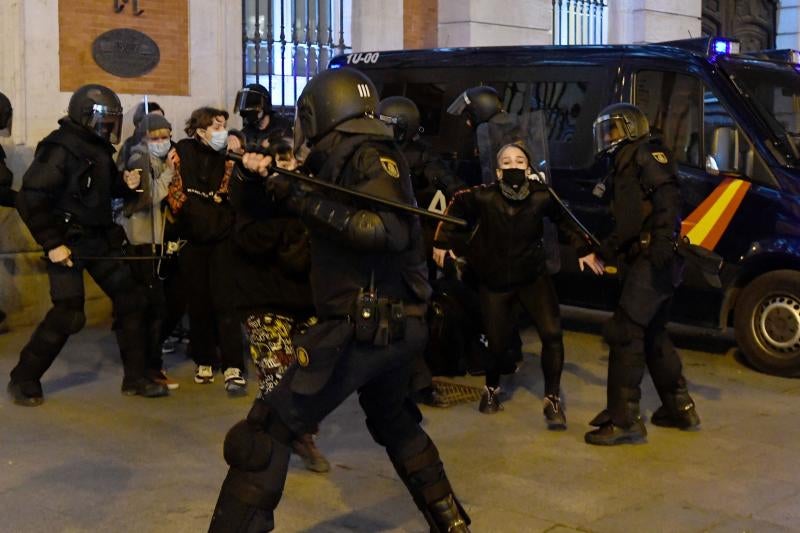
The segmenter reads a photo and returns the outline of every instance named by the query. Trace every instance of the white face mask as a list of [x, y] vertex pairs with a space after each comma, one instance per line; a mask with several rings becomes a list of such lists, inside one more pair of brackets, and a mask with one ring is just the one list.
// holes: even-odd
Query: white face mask
[[224, 150], [227, 146], [228, 130], [222, 130], [220, 131], [215, 131], [211, 132], [211, 138], [207, 141], [209, 146], [216, 151], [220, 151]]
[[166, 157], [171, 147], [171, 142], [168, 140], [160, 142], [148, 142], [148, 147], [150, 154], [157, 157], [162, 159]]

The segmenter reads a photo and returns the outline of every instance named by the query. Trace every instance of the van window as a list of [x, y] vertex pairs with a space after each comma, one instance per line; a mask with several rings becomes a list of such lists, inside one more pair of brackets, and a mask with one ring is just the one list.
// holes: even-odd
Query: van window
[[634, 102], [647, 116], [652, 132], [662, 136], [663, 141], [680, 163], [702, 168], [701, 148], [703, 116], [703, 86], [700, 80], [692, 76], [670, 72], [645, 70], [637, 73], [635, 81], [635, 91]]
[[421, 119], [421, 124], [424, 130], [426, 136], [435, 136], [439, 134], [442, 110], [446, 108], [450, 102], [445, 102], [444, 97], [447, 86], [446, 84], [428, 83], [408, 83], [406, 86], [405, 96], [415, 102], [419, 110]]
[[775, 186], [770, 173], [762, 159], [757, 153], [754, 147], [718, 99], [710, 90], [706, 89], [704, 95], [704, 133], [705, 163], [706, 169], [712, 172], [717, 171], [721, 173], [734, 173], [749, 177], [752, 181], [771, 186]]

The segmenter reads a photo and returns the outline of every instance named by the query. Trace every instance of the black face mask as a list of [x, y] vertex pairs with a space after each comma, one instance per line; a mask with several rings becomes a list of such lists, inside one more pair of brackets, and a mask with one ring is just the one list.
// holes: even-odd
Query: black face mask
[[526, 174], [526, 170], [520, 169], [502, 169], [502, 176], [500, 182], [500, 187], [503, 195], [512, 200], [524, 200], [529, 194], [529, 180]]

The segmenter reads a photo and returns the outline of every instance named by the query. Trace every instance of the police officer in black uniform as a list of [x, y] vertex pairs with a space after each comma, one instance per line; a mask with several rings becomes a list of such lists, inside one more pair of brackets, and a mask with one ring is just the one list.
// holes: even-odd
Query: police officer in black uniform
[[[454, 496], [435, 445], [419, 425], [421, 417], [415, 405], [407, 399], [409, 372], [414, 355], [424, 348], [426, 332], [423, 316], [430, 291], [425, 272], [418, 218], [348, 196], [299, 195], [288, 182], [269, 179], [274, 193], [305, 220], [311, 236], [311, 283], [316, 312], [320, 323], [294, 338], [298, 362], [271, 393], [256, 401], [246, 420], [233, 427], [225, 439], [225, 456], [230, 468], [219, 497], [210, 528], [212, 532], [270, 531], [274, 526], [272, 513], [279, 501], [286, 476], [292, 436], [308, 432], [352, 393], [357, 392], [372, 437], [386, 448], [389, 458], [434, 532], [466, 532], [468, 520]], [[391, 129], [372, 116], [378, 104], [376, 87], [359, 71], [345, 68], [326, 71], [311, 79], [298, 100], [295, 133], [295, 149], [307, 141], [312, 147], [305, 164], [318, 179], [400, 202], [413, 203], [413, 194], [405, 162], [394, 146]], [[247, 168], [267, 177], [270, 158], [246, 153], [244, 163]]]
[[607, 445], [646, 441], [646, 430], [639, 413], [640, 385], [647, 365], [662, 402], [651, 418], [655, 425], [685, 429], [695, 429], [700, 422], [683, 376], [681, 361], [665, 329], [674, 291], [680, 281], [682, 264], [675, 251], [680, 225], [680, 194], [677, 178], [677, 165], [658, 137], [650, 134], [648, 120], [641, 110], [631, 104], [614, 104], [601, 111], [594, 125], [596, 153], [610, 157], [613, 163], [609, 189], [612, 193], [612, 213], [615, 219], [615, 229], [604, 242], [603, 253], [607, 260], [617, 259], [621, 271], [622, 291], [615, 313], [604, 329], [604, 337], [610, 348], [607, 390], [607, 407], [590, 423], [598, 428], [587, 433], [584, 438], [588, 444]]
[[[143, 316], [145, 297], [126, 264], [119, 260], [87, 258], [121, 255], [125, 232], [111, 220], [111, 197], [132, 192], [124, 184], [113, 160], [114, 144], [118, 143], [123, 110], [116, 94], [105, 86], [88, 84], [76, 90], [69, 102], [68, 115], [59, 121], [60, 127], [38, 144], [32, 164], [23, 177], [22, 187], [17, 197], [17, 207], [21, 217], [47, 256], [47, 269], [53, 306], [22, 351], [19, 362], [11, 372], [9, 391], [18, 405], [34, 406], [42, 403], [43, 395], [40, 380], [71, 335], [78, 332], [85, 325], [83, 270], [87, 271], [112, 300], [114, 312], [114, 326], [124, 367], [123, 394], [153, 397], [167, 395], [167, 388], [145, 378], [146, 332]], [[136, 176], [126, 175], [133, 187]]]
[[239, 113], [243, 120], [244, 125], [242, 131], [248, 144], [262, 145], [263, 141], [274, 136], [279, 137], [291, 135], [291, 122], [274, 113], [269, 91], [263, 86], [259, 84], [249, 84], [237, 93], [235, 104], [235, 112]]

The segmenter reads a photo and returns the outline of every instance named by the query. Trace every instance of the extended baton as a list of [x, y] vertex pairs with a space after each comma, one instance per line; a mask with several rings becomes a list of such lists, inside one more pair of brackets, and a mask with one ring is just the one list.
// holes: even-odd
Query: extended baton
[[[450, 223], [460, 226], [467, 227], [467, 222], [463, 219], [433, 212], [401, 202], [383, 198], [330, 183], [299, 173], [286, 170], [271, 166], [270, 171], [276, 173], [325, 189], [332, 190], [372, 202], [404, 211]], [[234, 153], [228, 153], [227, 158], [238, 163], [242, 163], [242, 157]]]
[[577, 225], [579, 229], [592, 243], [596, 248], [601, 248], [601, 243], [581, 222], [575, 215], [565, 204], [550, 185], [546, 185], [553, 198], [567, 216]]

